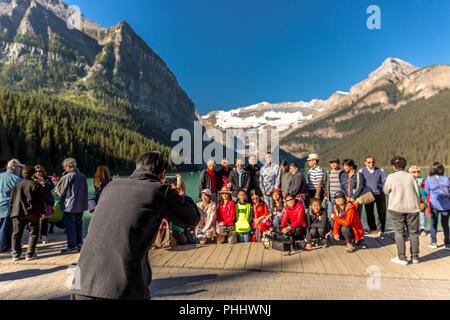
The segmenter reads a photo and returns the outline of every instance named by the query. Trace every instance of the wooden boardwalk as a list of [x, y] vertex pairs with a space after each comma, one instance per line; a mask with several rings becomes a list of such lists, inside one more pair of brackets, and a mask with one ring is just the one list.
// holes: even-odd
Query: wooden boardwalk
[[[430, 237], [420, 237], [420, 263], [403, 266], [392, 263], [390, 259], [396, 255], [396, 248], [393, 237], [393, 233], [387, 233], [383, 239], [369, 236], [365, 238], [369, 248], [359, 250], [350, 254], [345, 252], [345, 246], [337, 244], [327, 248], [318, 248], [311, 251], [294, 251], [290, 257], [287, 253], [264, 248], [261, 243], [220, 244], [209, 244], [205, 246], [195, 245], [178, 246], [168, 249], [155, 249], [150, 251], [150, 262], [153, 267], [174, 268], [239, 270], [336, 275], [368, 277], [370, 269], [376, 266], [381, 273], [382, 278], [437, 280], [450, 280], [450, 251], [446, 251], [442, 245], [437, 249], [428, 248]], [[44, 265], [67, 266], [77, 263], [80, 254], [61, 255], [60, 251], [66, 247], [65, 236], [63, 232], [49, 235], [50, 244], [39, 244], [37, 249], [38, 259], [31, 261], [21, 260], [13, 263], [9, 254], [0, 254], [0, 264]], [[438, 235], [438, 243], [443, 244], [443, 235], [441, 231]], [[406, 252], [409, 257], [409, 242], [407, 242]], [[24, 245], [22, 257], [26, 251], [26, 245]]]

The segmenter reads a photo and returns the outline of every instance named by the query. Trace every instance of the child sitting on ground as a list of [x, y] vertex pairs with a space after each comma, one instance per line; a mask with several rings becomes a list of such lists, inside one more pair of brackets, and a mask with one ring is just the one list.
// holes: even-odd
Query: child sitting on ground
[[307, 241], [305, 250], [311, 250], [312, 239], [318, 239], [321, 246], [327, 247], [328, 243], [326, 238], [326, 234], [328, 233], [329, 226], [327, 212], [321, 205], [321, 200], [314, 198], [311, 203], [311, 207], [307, 210], [306, 214], [307, 224], [307, 233], [306, 237]]

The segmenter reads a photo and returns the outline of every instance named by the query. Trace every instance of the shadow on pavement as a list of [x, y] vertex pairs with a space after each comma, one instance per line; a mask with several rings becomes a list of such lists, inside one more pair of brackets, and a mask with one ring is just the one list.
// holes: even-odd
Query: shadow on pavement
[[0, 274], [0, 282], [30, 278], [47, 274], [59, 271], [68, 268], [65, 266], [60, 266], [54, 268], [42, 270], [40, 269], [34, 269], [22, 270], [14, 272]]
[[[156, 279], [153, 280], [150, 287], [152, 297], [162, 297], [185, 296], [194, 295], [202, 292], [206, 292], [206, 289], [202, 289], [189, 291], [184, 291], [188, 288], [192, 289], [193, 287], [200, 286], [205, 282], [218, 281], [218, 274], [203, 274], [205, 275], [191, 276], [185, 276], [175, 277]], [[176, 292], [174, 292], [173, 288], [177, 288]]]

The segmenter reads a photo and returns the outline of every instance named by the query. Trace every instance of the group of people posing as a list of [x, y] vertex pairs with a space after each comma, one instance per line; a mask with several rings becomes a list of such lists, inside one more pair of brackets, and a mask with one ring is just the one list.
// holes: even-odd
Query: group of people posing
[[[21, 260], [22, 248], [22, 236], [26, 227], [29, 231], [29, 241], [25, 260], [32, 260], [36, 258], [36, 246], [39, 240], [43, 243], [48, 243], [47, 234], [53, 232], [54, 225], [65, 230], [67, 237], [67, 249], [61, 250], [63, 254], [80, 252], [83, 241], [83, 223], [82, 219], [84, 211], [88, 209], [88, 190], [87, 177], [77, 168], [76, 159], [68, 158], [63, 161], [62, 165], [64, 173], [55, 186], [54, 180], [49, 177], [43, 165], [27, 166], [16, 159], [0, 162], [0, 253], [11, 252], [13, 261]], [[98, 166], [94, 180], [95, 198], [91, 201], [98, 202], [101, 192], [112, 179], [107, 166]], [[58, 209], [62, 213], [60, 219], [51, 219]], [[56, 204], [52, 191], [61, 199]]]
[[[336, 158], [329, 160], [330, 167], [326, 171], [318, 165], [320, 160], [318, 154], [310, 154], [307, 160], [309, 168], [305, 177], [296, 163], [289, 164], [283, 160], [280, 165], [273, 163], [272, 154], [267, 153], [263, 167], [259, 167], [254, 156], [249, 157], [249, 165], [245, 167], [243, 159], [237, 159], [233, 170], [224, 158], [220, 170], [216, 170], [216, 162], [212, 159], [207, 162], [207, 168], [200, 173], [199, 193], [202, 201], [197, 204], [201, 214], [201, 221], [195, 229], [185, 230], [173, 225], [173, 234], [178, 244], [195, 243], [204, 244], [215, 239], [217, 243], [223, 243], [227, 238], [230, 243], [237, 242], [259, 241], [268, 232], [278, 232], [291, 235], [295, 240], [305, 240], [299, 243], [303, 249], [310, 250], [313, 244], [327, 247], [333, 240], [341, 240], [346, 242], [348, 253], [367, 246], [363, 238], [367, 232], [382, 238], [386, 227], [386, 195], [389, 195], [389, 211], [399, 255], [391, 260], [396, 263], [407, 264], [405, 252], [405, 230], [409, 235], [411, 246], [411, 259], [413, 263], [419, 262], [419, 234], [426, 236], [426, 213], [431, 216], [430, 226], [431, 248], [437, 248], [437, 227], [440, 216], [444, 234], [444, 248], [450, 251], [449, 222], [450, 201], [449, 196], [449, 178], [444, 175], [445, 169], [441, 163], [436, 162], [431, 165], [428, 179], [422, 178], [418, 166], [413, 166], [406, 172], [406, 159], [398, 155], [391, 162], [394, 172], [387, 177], [383, 169], [375, 166], [375, 158], [371, 156], [366, 157], [364, 167], [359, 171], [353, 159], [344, 159], [342, 169], [340, 160]], [[363, 205], [365, 208], [368, 230], [364, 230], [361, 221]], [[361, 200], [366, 193], [372, 193], [370, 202]], [[377, 208], [378, 221], [375, 217], [374, 210], [375, 204]]]

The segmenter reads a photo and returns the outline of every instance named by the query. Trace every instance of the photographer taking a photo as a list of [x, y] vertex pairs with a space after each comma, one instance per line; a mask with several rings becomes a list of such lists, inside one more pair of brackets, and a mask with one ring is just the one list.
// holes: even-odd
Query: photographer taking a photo
[[196, 205], [191, 198], [185, 195], [179, 195], [178, 191], [165, 182], [168, 162], [164, 155], [158, 152], [149, 152], [139, 156], [136, 162], [136, 169], [128, 179], [122, 179], [110, 182], [103, 191], [89, 226], [89, 232], [82, 248], [71, 291], [73, 300], [124, 299], [151, 299], [149, 288], [151, 280], [151, 269], [149, 261], [149, 251], [164, 218], [183, 228], [195, 226], [200, 222], [200, 213]]

